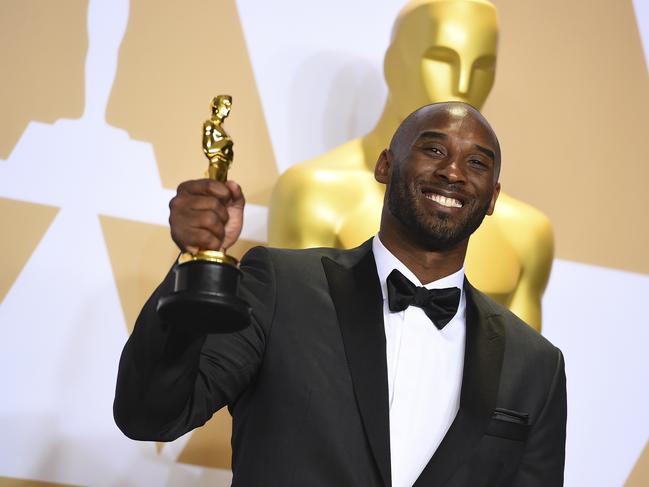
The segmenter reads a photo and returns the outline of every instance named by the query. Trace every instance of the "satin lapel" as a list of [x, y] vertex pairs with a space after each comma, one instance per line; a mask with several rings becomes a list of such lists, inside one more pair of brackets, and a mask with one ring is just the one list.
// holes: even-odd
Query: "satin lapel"
[[367, 247], [365, 254], [356, 262], [347, 267], [324, 256], [322, 261], [330, 292], [337, 314], [356, 399], [369, 444], [385, 486], [391, 486], [389, 420], [385, 330], [383, 324], [382, 297], [370, 241], [362, 247]]
[[496, 404], [505, 343], [503, 323], [493, 307], [465, 280], [465, 287], [467, 301], [466, 316], [466, 341], [463, 377], [461, 389], [460, 406], [458, 413], [442, 442], [413, 487], [430, 487], [443, 485], [462, 463], [469, 458], [483, 436]]

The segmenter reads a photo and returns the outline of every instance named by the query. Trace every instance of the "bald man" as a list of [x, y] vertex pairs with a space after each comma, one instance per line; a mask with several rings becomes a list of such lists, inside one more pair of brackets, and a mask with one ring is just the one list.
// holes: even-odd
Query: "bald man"
[[[147, 302], [124, 349], [120, 365], [114, 409], [117, 424], [131, 439], [169, 441], [206, 422], [216, 410], [227, 405], [233, 417], [233, 486], [305, 486], [312, 487], [407, 486], [560, 486], [563, 482], [566, 405], [564, 362], [560, 351], [507, 310], [472, 287], [464, 277], [464, 261], [470, 236], [494, 209], [499, 192], [500, 146], [492, 129], [479, 112], [462, 102], [427, 105], [406, 118], [376, 162], [375, 179], [387, 186], [378, 235], [354, 249], [285, 250], [256, 247], [243, 258], [241, 295], [253, 309], [253, 323], [241, 333], [206, 335], [193, 331], [192, 323], [170, 325], [160, 321], [155, 311], [158, 298], [173, 291], [173, 269]], [[180, 249], [228, 248], [239, 238], [245, 199], [237, 183], [199, 180], [181, 184], [171, 204], [171, 234]]]

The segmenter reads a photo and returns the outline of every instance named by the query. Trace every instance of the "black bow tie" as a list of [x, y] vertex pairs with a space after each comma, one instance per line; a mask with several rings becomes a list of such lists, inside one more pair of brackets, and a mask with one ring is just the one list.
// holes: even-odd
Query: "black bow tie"
[[456, 314], [460, 299], [461, 291], [457, 287], [438, 289], [428, 289], [416, 286], [401, 273], [395, 269], [388, 275], [387, 282], [389, 309], [394, 312], [402, 311], [411, 305], [421, 308], [440, 331]]

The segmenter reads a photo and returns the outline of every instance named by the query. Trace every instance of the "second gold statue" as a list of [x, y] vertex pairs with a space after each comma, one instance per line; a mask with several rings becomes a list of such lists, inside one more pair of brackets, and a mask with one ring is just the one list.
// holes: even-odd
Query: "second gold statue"
[[[157, 310], [163, 320], [175, 326], [188, 326], [201, 332], [214, 333], [232, 332], [246, 327], [250, 323], [251, 311], [247, 303], [238, 296], [238, 284], [241, 273], [238, 267], [238, 261], [221, 250], [202, 249], [193, 253], [187, 252], [181, 253], [175, 270], [174, 292], [159, 298]], [[207, 173], [209, 179], [225, 182], [233, 159], [233, 142], [223, 127], [223, 122], [230, 112], [233, 99], [228, 95], [219, 95], [212, 100], [212, 116], [203, 123], [203, 151], [209, 161]]]

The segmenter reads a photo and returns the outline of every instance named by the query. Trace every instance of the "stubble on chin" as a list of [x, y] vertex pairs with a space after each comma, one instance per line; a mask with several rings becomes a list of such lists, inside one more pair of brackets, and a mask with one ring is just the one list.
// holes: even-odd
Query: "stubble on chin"
[[432, 212], [424, 208], [422, 204], [423, 195], [415, 183], [408, 186], [403, 184], [401, 176], [396, 174], [388, 188], [388, 209], [392, 214], [414, 238], [416, 242], [430, 251], [440, 251], [449, 250], [468, 238], [481, 224], [489, 207], [490, 200], [481, 207], [475, 199], [464, 203], [471, 206], [468, 210], [468, 214], [460, 221], [454, 221], [450, 215], [441, 211]]

